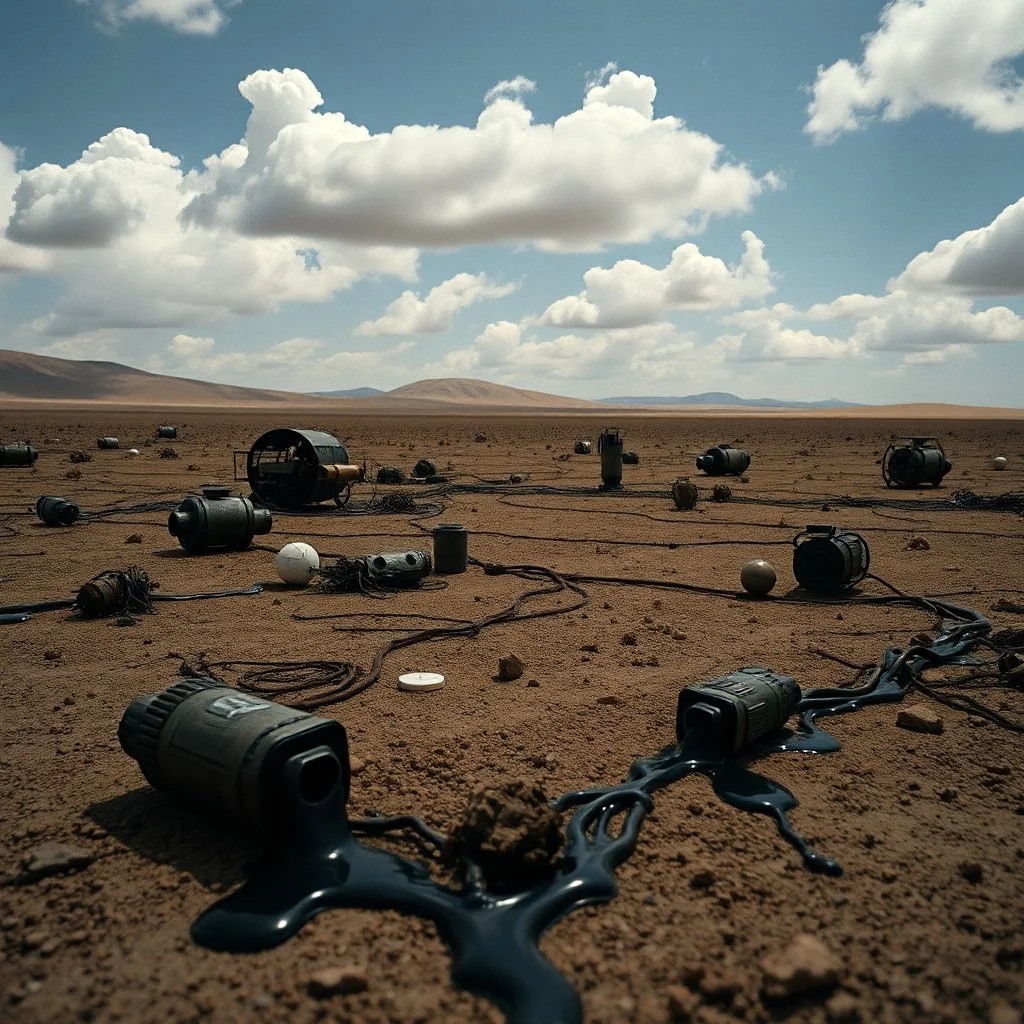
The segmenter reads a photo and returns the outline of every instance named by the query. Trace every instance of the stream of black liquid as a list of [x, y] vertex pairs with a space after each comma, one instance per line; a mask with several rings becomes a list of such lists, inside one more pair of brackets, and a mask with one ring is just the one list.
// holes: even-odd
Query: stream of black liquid
[[397, 910], [433, 921], [452, 955], [452, 982], [497, 1004], [512, 1024], [578, 1024], [582, 1019], [581, 1001], [574, 988], [538, 950], [539, 938], [555, 922], [582, 906], [610, 901], [618, 893], [614, 869], [633, 853], [644, 817], [653, 806], [652, 793], [689, 774], [706, 775], [720, 799], [742, 810], [770, 815], [811, 870], [836, 875], [843, 871], [836, 861], [813, 850], [794, 828], [787, 815], [799, 802], [784, 786], [749, 769], [749, 762], [780, 751], [822, 753], [838, 750], [838, 742], [815, 723], [819, 717], [852, 712], [867, 705], [900, 700], [918, 671], [931, 666], [969, 661], [966, 653], [991, 630], [989, 621], [976, 612], [934, 601], [927, 606], [956, 622], [929, 645], [887, 650], [875, 678], [859, 689], [806, 690], [797, 709], [797, 730], [784, 730], [742, 753], [728, 756], [707, 748], [700, 735], [689, 735], [654, 756], [636, 761], [623, 782], [604, 788], [566, 793], [555, 802], [559, 809], [577, 808], [568, 823], [562, 865], [551, 878], [513, 896], [498, 896], [471, 882], [459, 891], [433, 880], [427, 866], [361, 843], [352, 830], [375, 835], [410, 827], [429, 843], [440, 844], [444, 838], [415, 817], [348, 821], [342, 797], [315, 805], [304, 804], [288, 842], [273, 849], [244, 885], [200, 915], [191, 930], [196, 943], [215, 950], [252, 953], [284, 943], [321, 910], [343, 907]]

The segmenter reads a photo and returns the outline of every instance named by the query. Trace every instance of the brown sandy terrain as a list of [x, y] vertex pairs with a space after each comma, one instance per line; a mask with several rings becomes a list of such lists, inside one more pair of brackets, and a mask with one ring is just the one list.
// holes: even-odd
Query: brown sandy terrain
[[[5, 694], [0, 726], [0, 875], [17, 878], [23, 858], [43, 842], [73, 843], [94, 859], [76, 873], [0, 888], [0, 1018], [13, 1024], [92, 1021], [472, 1022], [502, 1019], [490, 1005], [451, 987], [447, 953], [431, 925], [390, 912], [328, 911], [275, 951], [243, 956], [211, 953], [192, 944], [188, 927], [200, 912], [245, 877], [256, 844], [151, 790], [116, 741], [117, 721], [133, 697], [171, 685], [182, 659], [336, 659], [368, 664], [395, 612], [476, 618], [506, 606], [528, 584], [472, 568], [440, 592], [409, 592], [388, 603], [282, 587], [266, 550], [185, 558], [166, 530], [166, 513], [120, 516], [67, 529], [45, 527], [29, 512], [40, 493], [74, 497], [85, 507], [182, 497], [206, 482], [231, 479], [231, 456], [264, 430], [300, 419], [294, 412], [142, 415], [110, 410], [0, 412], [0, 442], [29, 437], [42, 451], [35, 468], [0, 468], [0, 604], [63, 598], [100, 570], [138, 563], [171, 594], [265, 583], [261, 596], [159, 606], [132, 628], [53, 611], [0, 629]], [[603, 418], [623, 427], [641, 465], [625, 468], [626, 488], [664, 486], [665, 498], [469, 494], [454, 496], [443, 519], [465, 522], [476, 558], [594, 574], [657, 578], [732, 589], [744, 560], [766, 556], [779, 570], [776, 599], [766, 601], [588, 583], [589, 606], [567, 615], [488, 629], [475, 638], [433, 642], [393, 654], [374, 688], [325, 712], [343, 721], [361, 769], [353, 779], [350, 812], [417, 813], [440, 830], [452, 830], [473, 786], [523, 780], [554, 794], [623, 778], [630, 763], [671, 741], [679, 688], [748, 665], [764, 664], [808, 686], [848, 682], [855, 670], [821, 656], [820, 650], [858, 666], [936, 626], [926, 613], [884, 604], [802, 604], [782, 599], [793, 587], [790, 540], [808, 521], [836, 522], [864, 534], [876, 573], [908, 592], [942, 595], [989, 614], [997, 628], [1024, 626], [1021, 614], [990, 611], [999, 598], [1024, 602], [1022, 519], [1013, 513], [855, 508], [824, 510], [703, 501], [691, 512], [678, 512], [667, 495], [669, 481], [693, 472], [693, 453], [727, 439], [753, 451], [749, 483], [731, 482], [736, 492], [761, 497], [856, 495], [889, 498], [875, 464], [890, 433], [939, 433], [954, 467], [936, 498], [964, 486], [984, 495], [1024, 490], [1024, 437], [1019, 421], [868, 420], [825, 417], [634, 417], [616, 408]], [[757, 766], [800, 798], [792, 819], [804, 836], [846, 868], [839, 879], [810, 873], [770, 820], [723, 805], [702, 778], [687, 778], [657, 793], [634, 854], [618, 871], [621, 892], [613, 902], [574, 913], [547, 932], [541, 949], [581, 993], [588, 1022], [1017, 1022], [1024, 997], [1024, 790], [1020, 737], [982, 718], [933, 704], [945, 724], [941, 736], [897, 728], [898, 705], [875, 706], [827, 723], [843, 749], [827, 756], [774, 755]], [[343, 439], [354, 459], [408, 468], [425, 455], [456, 480], [529, 473], [529, 484], [595, 486], [599, 476], [597, 456], [565, 457], [577, 436], [595, 437], [601, 421], [589, 416], [360, 416], [323, 411], [300, 418]], [[352, 555], [429, 543], [407, 514], [369, 517], [278, 518], [266, 544], [306, 539], [324, 553]], [[818, 937], [836, 958], [835, 977], [807, 996], [772, 1002], [765, 994], [764, 958], [783, 953], [800, 933]], [[334, 966], [365, 972], [365, 992], [312, 995], [314, 976]], [[448, 685], [433, 694], [409, 695], [394, 687], [399, 672], [443, 671]], [[971, 692], [1017, 722], [1024, 718], [1020, 687]], [[296, 613], [376, 613], [364, 632], [334, 632], [341, 620], [296, 621]], [[498, 659], [513, 651], [527, 667], [515, 683], [494, 681]], [[140, 457], [95, 450], [95, 437], [109, 434], [142, 448]], [[144, 445], [159, 421], [177, 423], [181, 439]], [[93, 461], [72, 467], [73, 449], [88, 449]], [[988, 467], [995, 453], [1011, 460], [1002, 474]], [[882, 586], [866, 580], [859, 592], [882, 595]], [[913, 537], [926, 538], [927, 550], [907, 550]]]

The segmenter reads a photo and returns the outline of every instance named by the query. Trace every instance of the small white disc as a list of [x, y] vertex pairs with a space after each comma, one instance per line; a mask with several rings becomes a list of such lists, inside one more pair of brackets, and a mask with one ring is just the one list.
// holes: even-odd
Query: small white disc
[[442, 688], [445, 683], [445, 678], [441, 673], [425, 672], [410, 672], [399, 676], [397, 685], [400, 690], [423, 692]]

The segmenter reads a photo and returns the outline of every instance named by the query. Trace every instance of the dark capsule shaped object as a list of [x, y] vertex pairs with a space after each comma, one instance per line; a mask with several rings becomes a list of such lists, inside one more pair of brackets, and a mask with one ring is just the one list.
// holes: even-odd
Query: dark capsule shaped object
[[113, 450], [119, 448], [119, 439], [115, 437], [106, 436], [108, 437], [97, 437], [97, 447], [102, 450]]
[[383, 552], [365, 557], [365, 564], [370, 581], [379, 586], [387, 588], [415, 587], [431, 572], [432, 566], [431, 554], [426, 551], [403, 551], [401, 552]]
[[99, 617], [113, 614], [121, 610], [125, 605], [127, 594], [127, 586], [124, 574], [114, 571], [107, 571], [99, 574], [81, 587], [76, 598], [76, 606], [83, 615], [89, 618]]
[[[882, 458], [882, 476], [887, 486], [908, 489], [928, 484], [938, 488], [944, 476], [953, 468], [938, 439], [933, 437], [897, 437], [890, 442]], [[899, 445], [898, 441], [909, 441], [909, 444]]]
[[163, 439], [173, 439], [177, 438], [178, 431], [176, 426], [168, 425], [158, 426], [156, 432], [156, 437]]
[[38, 451], [30, 445], [26, 444], [18, 445], [0, 445], [0, 466], [31, 466], [38, 458]]
[[455, 574], [465, 572], [468, 566], [468, 532], [462, 524], [450, 523], [440, 523], [432, 530], [434, 572], [438, 574]]
[[626, 465], [638, 465], [640, 462], [640, 456], [637, 452], [631, 451], [624, 451], [622, 455], [622, 462]]
[[703, 455], [696, 458], [696, 468], [709, 476], [732, 475], [740, 475], [750, 466], [751, 455], [743, 449], [736, 448], [726, 443], [722, 443], [708, 449]]
[[428, 459], [424, 459], [419, 460], [412, 469], [411, 474], [414, 478], [423, 479], [436, 476], [437, 472], [435, 464]]
[[870, 560], [868, 545], [862, 536], [854, 532], [827, 525], [808, 525], [794, 540], [793, 573], [800, 587], [813, 593], [832, 594], [853, 586], [864, 578], [868, 571]]
[[47, 525], [54, 526], [69, 526], [76, 522], [80, 515], [80, 505], [62, 497], [52, 496], [42, 496], [37, 499], [36, 508], [37, 514], [40, 520]]
[[212, 679], [195, 678], [177, 682], [164, 691], [139, 697], [126, 708], [117, 735], [124, 751], [138, 762], [149, 784], [218, 815], [229, 817], [248, 830], [268, 839], [293, 839], [307, 809], [331, 805], [343, 818], [349, 787], [349, 762], [346, 731], [340, 723], [239, 692]]
[[602, 489], [608, 490], [620, 488], [622, 480], [623, 454], [624, 438], [619, 428], [605, 428], [598, 437], [597, 449], [601, 459], [601, 469]]
[[276, 428], [260, 436], [247, 453], [246, 466], [247, 478], [254, 497], [265, 505], [293, 508], [333, 500], [340, 505], [346, 499], [351, 484], [363, 480], [363, 468], [350, 463], [347, 449], [337, 438], [322, 431], [288, 428]]
[[725, 755], [733, 754], [780, 729], [796, 709], [801, 697], [800, 689], [792, 677], [781, 675], [762, 667], [747, 667], [708, 682], [685, 688], [680, 692], [677, 709], [676, 730], [678, 742], [697, 756], [707, 756], [716, 752]]
[[592, 444], [590, 440], [582, 439], [576, 441], [574, 444], [574, 453], [580, 455], [587, 455], [592, 453]]
[[190, 496], [183, 500], [178, 509], [168, 516], [168, 529], [187, 553], [196, 554], [213, 549], [243, 550], [249, 546], [255, 534], [268, 534], [274, 525], [270, 510], [255, 507], [247, 497], [230, 496], [230, 488], [223, 486], [207, 486], [202, 488], [202, 496]]

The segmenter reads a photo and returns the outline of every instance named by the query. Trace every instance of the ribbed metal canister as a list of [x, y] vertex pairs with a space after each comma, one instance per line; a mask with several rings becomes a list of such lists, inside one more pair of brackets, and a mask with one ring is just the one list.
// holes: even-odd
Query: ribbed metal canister
[[468, 564], [468, 532], [462, 524], [452, 523], [441, 523], [432, 530], [434, 571], [439, 574], [452, 574], [466, 572]]

